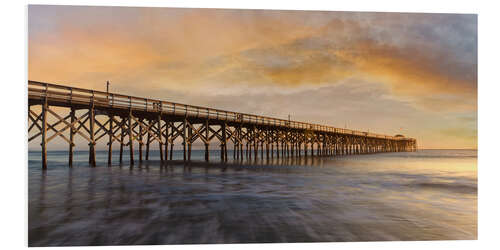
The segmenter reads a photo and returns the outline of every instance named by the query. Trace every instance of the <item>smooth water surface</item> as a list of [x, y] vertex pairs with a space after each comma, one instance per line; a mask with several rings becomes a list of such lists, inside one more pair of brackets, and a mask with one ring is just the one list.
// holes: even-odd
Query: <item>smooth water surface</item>
[[[477, 239], [477, 150], [421, 150], [417, 152], [330, 157], [315, 157], [217, 164], [217, 151], [211, 152], [211, 164], [203, 163], [203, 151], [193, 151], [194, 163], [171, 162], [161, 167], [158, 152], [152, 152], [152, 160], [139, 165], [138, 160], [132, 169], [128, 163], [106, 167], [107, 152], [102, 151], [97, 154], [98, 168], [88, 167], [88, 152], [77, 152], [73, 169], [67, 167], [67, 152], [48, 152], [49, 170], [41, 171], [40, 152], [29, 151], [28, 175], [29, 185], [28, 240], [30, 246], [154, 244], [221, 243], [274, 242], [380, 241], [385, 240], [460, 240]], [[179, 159], [182, 153], [176, 150], [174, 158]], [[117, 152], [112, 161], [118, 162]]]

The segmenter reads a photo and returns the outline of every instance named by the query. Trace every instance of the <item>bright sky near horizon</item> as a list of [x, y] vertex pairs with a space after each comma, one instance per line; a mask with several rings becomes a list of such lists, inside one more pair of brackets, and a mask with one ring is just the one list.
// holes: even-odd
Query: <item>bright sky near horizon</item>
[[425, 14], [312, 11], [151, 8], [53, 6], [29, 5], [28, 10], [28, 79], [80, 87], [105, 90], [106, 81], [110, 81], [112, 92], [283, 118], [290, 114], [293, 120], [304, 121], [392, 135], [403, 134], [417, 139], [420, 148], [477, 148], [477, 16], [468, 14]]

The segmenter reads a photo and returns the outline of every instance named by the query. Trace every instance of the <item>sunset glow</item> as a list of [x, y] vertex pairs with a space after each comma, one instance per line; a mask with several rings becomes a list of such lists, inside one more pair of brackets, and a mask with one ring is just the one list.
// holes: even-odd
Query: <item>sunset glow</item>
[[100, 7], [47, 6], [30, 5], [29, 9], [28, 78], [33, 80], [101, 90], [105, 90], [106, 81], [111, 81], [111, 92], [211, 107], [241, 112], [285, 118], [290, 114], [292, 119], [391, 135], [403, 134], [417, 139], [420, 148], [477, 148], [477, 16], [458, 14], [428, 14], [253, 10]]

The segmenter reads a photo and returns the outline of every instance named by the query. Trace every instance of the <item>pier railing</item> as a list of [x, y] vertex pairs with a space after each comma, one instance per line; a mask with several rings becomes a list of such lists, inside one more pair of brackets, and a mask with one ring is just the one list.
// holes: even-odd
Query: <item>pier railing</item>
[[294, 129], [301, 129], [314, 131], [363, 136], [373, 138], [396, 140], [409, 140], [410, 138], [390, 136], [368, 132], [354, 130], [310, 123], [301, 122], [256, 115], [198, 106], [171, 102], [160, 100], [136, 97], [87, 89], [34, 81], [28, 81], [28, 94], [30, 99], [42, 99], [46, 98], [50, 101], [63, 102], [70, 104], [77, 104], [86, 105], [92, 103], [96, 106], [109, 108], [124, 109], [132, 109], [133, 111], [158, 112], [164, 114], [194, 118], [212, 119], [229, 122], [238, 122], [250, 124], [283, 127], [288, 127]]

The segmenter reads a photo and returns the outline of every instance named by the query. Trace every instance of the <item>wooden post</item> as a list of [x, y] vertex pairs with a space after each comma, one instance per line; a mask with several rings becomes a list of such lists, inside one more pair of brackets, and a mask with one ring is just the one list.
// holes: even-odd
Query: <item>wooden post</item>
[[271, 150], [270, 148], [271, 158], [272, 160], [274, 157], [274, 144], [272, 141], [270, 144]]
[[288, 134], [288, 130], [286, 133], [285, 142], [284, 140], [285, 151], [285, 155], [288, 159], [289, 155], [289, 145]]
[[186, 126], [187, 120], [185, 116], [183, 123], [182, 138], [183, 136], [183, 159], [185, 162], [187, 158], [186, 155], [186, 148], [187, 144], [186, 146], [187, 141], [186, 134]]
[[161, 125], [161, 112], [158, 116], [157, 121], [158, 129], [157, 134], [159, 141], [158, 145], [159, 145], [160, 160], [162, 164], [163, 163], [164, 163], [163, 147]]
[[260, 150], [261, 156], [260, 156], [262, 160], [264, 157], [264, 143], [262, 142], [260, 142]]
[[165, 143], [164, 141], [165, 154], [164, 159], [165, 157], [165, 161], [169, 160], [168, 159], [169, 151], [168, 153], [169, 137], [169, 121], [167, 120], [165, 120]]
[[241, 160], [243, 160], [244, 159], [243, 154], [244, 156], [243, 147], [243, 140], [244, 138], [242, 136], [242, 132], [241, 123], [239, 126], [239, 131], [238, 136], [240, 139], [238, 144], [239, 146], [239, 151]]
[[110, 120], [109, 129], [109, 134], [108, 151], [108, 167], [111, 167], [112, 161], [112, 149], [113, 131], [113, 116], [111, 115], [109, 115], [109, 122]]
[[90, 125], [89, 123], [90, 134], [90, 138], [91, 142], [89, 144], [89, 162], [92, 168], [96, 166], [95, 144], [95, 129], [94, 131], [95, 125], [95, 116], [94, 103], [94, 99], [92, 98], [91, 106], [89, 112], [90, 120], [89, 118]]
[[74, 142], [74, 136], [75, 132], [74, 123], [76, 119], [75, 114], [75, 109], [73, 108], [71, 108], [70, 115], [70, 120], [71, 124], [70, 131], [70, 135], [69, 154], [69, 167], [72, 167], [73, 165], [73, 160]]
[[[170, 146], [170, 160], [173, 160], [173, 154], [174, 140], [172, 139], [172, 140]], [[173, 137], [174, 133], [174, 129], [173, 128], [175, 125], [174, 121], [173, 123], [172, 121], [171, 138], [174, 138]], [[168, 134], [168, 129], [167, 132]]]
[[227, 162], [227, 154], [226, 150], [227, 150], [226, 144], [227, 142], [227, 138], [226, 123], [224, 122], [221, 129], [222, 131], [222, 136], [221, 153], [221, 160], [225, 162], [226, 160]]
[[286, 140], [282, 139], [281, 144], [281, 150], [282, 158], [285, 158], [285, 154], [286, 146], [285, 141]]
[[247, 160], [250, 159], [249, 148], [249, 143], [247, 140], [245, 147], [246, 145], [245, 150], [245, 152]]
[[[149, 159], [149, 155], [150, 147], [151, 137], [150, 133], [147, 134], [146, 145], [145, 160], [148, 161]], [[148, 125], [150, 125], [151, 121], [150, 120]]]
[[280, 151], [279, 138], [277, 138], [276, 143], [276, 156], [278, 160], [280, 157]]
[[254, 159], [257, 160], [258, 156], [258, 144], [256, 134], [256, 128], [254, 125], [252, 133], [253, 137], [253, 147]]
[[42, 129], [41, 133], [42, 139], [41, 143], [42, 153], [42, 169], [45, 170], [47, 169], [47, 150], [46, 146], [47, 142], [46, 138], [47, 136], [47, 111], [48, 107], [47, 96], [45, 96], [44, 103], [42, 106]]
[[133, 117], [131, 109], [129, 112], [128, 123], [128, 134], [129, 138], [130, 162], [130, 166], [133, 166], [134, 164], [134, 157], [133, 142], [134, 138], [133, 137], [133, 122], [132, 124]]
[[138, 138], [139, 150], [139, 162], [142, 163], [143, 161], [143, 127], [141, 126], [143, 122], [143, 120], [141, 117], [138, 121], [139, 125], [139, 134]]
[[221, 162], [224, 162], [224, 146], [222, 143], [218, 146], [220, 146], [220, 158]]
[[293, 142], [290, 137], [287, 141], [287, 156], [289, 157], [293, 157]]
[[227, 141], [224, 145], [224, 162], [227, 162], [227, 157], [228, 153], [227, 150], [228, 146], [227, 145]]
[[242, 156], [244, 155], [243, 148], [243, 140], [242, 143], [239, 144], [239, 151], [241, 158], [242, 161], [244, 157]]
[[[123, 155], [124, 139], [124, 133], [125, 133], [124, 129], [125, 123], [124, 125], [123, 121], [120, 130], [120, 149], [119, 160], [119, 164], [121, 165], [123, 161]], [[121, 117], [122, 121], [125, 118]]]
[[174, 143], [171, 143], [170, 146], [170, 160], [173, 160], [173, 151]]
[[192, 127], [190, 126], [188, 126], [188, 137], [187, 141], [188, 145], [188, 161], [191, 161], [192, 143], [191, 144], [192, 137]]
[[208, 142], [209, 138], [209, 123], [208, 118], [205, 123], [206, 128], [205, 133], [205, 138], [207, 141], [205, 143], [205, 161], [209, 161], [209, 146]]
[[235, 141], [233, 144], [233, 160], [236, 159], [236, 155], [237, 145]]
[[270, 158], [269, 151], [269, 143], [267, 138], [266, 141], [266, 159], [269, 159]]
[[227, 147], [227, 141], [224, 145], [224, 161], [227, 162], [227, 154], [228, 156]]
[[235, 134], [233, 136], [233, 160], [236, 160], [239, 155], [239, 152], [237, 152], [238, 147], [239, 148], [238, 144], [238, 140], [239, 136], [237, 132], [237, 128], [236, 127], [234, 132]]

